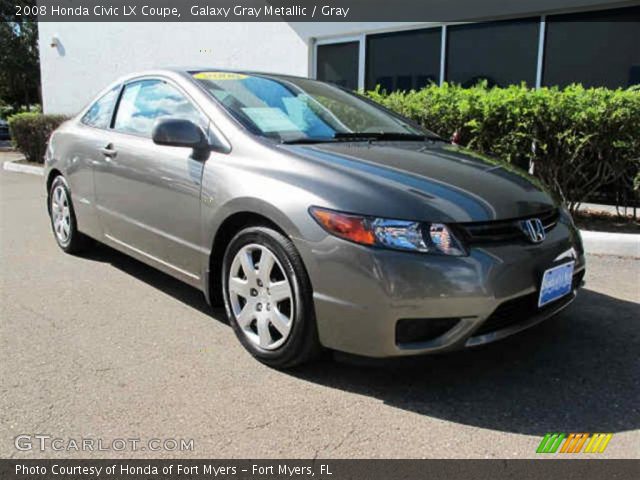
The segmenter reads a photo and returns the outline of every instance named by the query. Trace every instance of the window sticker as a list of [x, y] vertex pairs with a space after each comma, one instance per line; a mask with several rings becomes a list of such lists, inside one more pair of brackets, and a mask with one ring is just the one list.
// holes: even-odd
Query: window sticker
[[213, 80], [217, 81], [232, 80], [242, 80], [247, 78], [247, 75], [240, 74], [231, 72], [200, 72], [193, 75], [194, 78], [204, 80]]
[[282, 101], [287, 111], [287, 114], [290, 119], [300, 130], [304, 130], [309, 126], [306, 117], [311, 112], [310, 110], [305, 96], [301, 95], [298, 97], [283, 97]]
[[266, 107], [246, 107], [241, 109], [263, 132], [300, 131], [300, 129], [283, 111], [278, 108]]

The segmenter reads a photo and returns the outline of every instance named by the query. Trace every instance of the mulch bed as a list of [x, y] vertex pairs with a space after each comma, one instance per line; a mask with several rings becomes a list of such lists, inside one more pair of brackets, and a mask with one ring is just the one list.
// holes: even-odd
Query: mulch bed
[[[634, 219], [632, 215], [623, 216], [605, 212], [583, 211], [579, 211], [573, 215], [576, 225], [581, 229], [594, 231], [598, 231], [620, 233], [631, 233], [640, 234], [640, 222], [638, 218]], [[640, 210], [637, 214], [640, 215]]]

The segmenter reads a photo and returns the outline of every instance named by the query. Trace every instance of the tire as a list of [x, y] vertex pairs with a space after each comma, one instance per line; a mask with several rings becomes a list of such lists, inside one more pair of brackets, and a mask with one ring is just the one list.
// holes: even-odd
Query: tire
[[62, 175], [58, 175], [53, 181], [49, 193], [48, 206], [51, 224], [55, 240], [59, 247], [67, 253], [72, 254], [79, 253], [87, 249], [90, 243], [90, 239], [78, 231], [76, 218], [71, 198], [71, 193], [67, 181]]
[[246, 350], [257, 359], [268, 366], [281, 369], [293, 367], [311, 360], [319, 354], [321, 349], [318, 339], [311, 285], [301, 258], [292, 242], [282, 234], [268, 227], [256, 226], [243, 229], [235, 235], [228, 245], [223, 259], [222, 280], [224, 303], [228, 317], [236, 335]]

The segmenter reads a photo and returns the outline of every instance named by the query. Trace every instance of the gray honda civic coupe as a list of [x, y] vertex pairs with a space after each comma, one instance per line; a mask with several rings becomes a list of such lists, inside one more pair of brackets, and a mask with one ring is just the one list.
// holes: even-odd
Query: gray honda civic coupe
[[66, 253], [77, 253], [99, 241], [202, 290], [209, 304], [224, 303], [230, 323], [243, 346], [257, 359], [276, 368], [290, 367], [312, 359], [325, 348], [368, 357], [389, 357], [443, 352], [493, 342], [533, 326], [564, 309], [575, 298], [586, 271], [582, 241], [569, 213], [532, 177], [512, 166], [459, 147], [357, 94], [323, 82], [285, 75], [197, 68], [147, 71], [121, 78], [100, 93], [82, 112], [58, 128], [51, 136], [45, 157], [48, 207], [55, 240]]

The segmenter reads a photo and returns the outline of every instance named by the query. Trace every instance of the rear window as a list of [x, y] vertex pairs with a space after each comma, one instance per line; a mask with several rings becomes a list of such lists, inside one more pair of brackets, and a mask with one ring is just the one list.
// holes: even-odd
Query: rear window
[[81, 122], [86, 125], [97, 128], [108, 128], [110, 124], [112, 114], [119, 90], [119, 86], [112, 89], [96, 101], [92, 105], [82, 118]]

